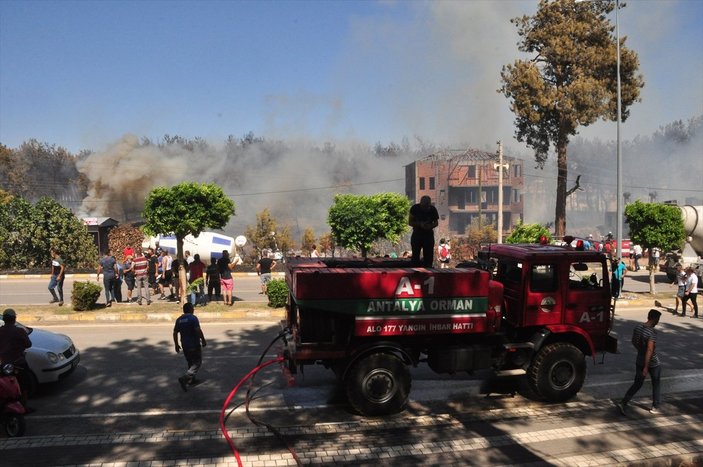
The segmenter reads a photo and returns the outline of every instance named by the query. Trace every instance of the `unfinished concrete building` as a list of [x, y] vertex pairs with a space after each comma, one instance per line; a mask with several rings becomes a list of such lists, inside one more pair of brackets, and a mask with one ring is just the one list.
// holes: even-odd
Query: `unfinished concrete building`
[[[424, 195], [429, 195], [440, 215], [437, 235], [463, 235], [470, 224], [481, 217], [497, 226], [498, 212], [498, 195], [499, 189], [498, 156], [494, 153], [470, 149], [463, 151], [446, 151], [435, 153], [405, 166], [405, 184], [406, 195], [415, 203]], [[514, 158], [503, 156], [503, 231], [508, 234], [523, 216], [523, 161]]]

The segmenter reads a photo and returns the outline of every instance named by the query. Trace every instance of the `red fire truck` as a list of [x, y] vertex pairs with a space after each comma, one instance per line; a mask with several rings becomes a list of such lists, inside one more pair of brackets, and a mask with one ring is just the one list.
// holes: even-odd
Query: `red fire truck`
[[482, 269], [475, 264], [449, 269], [413, 267], [409, 261], [396, 259], [292, 258], [287, 263], [286, 278], [289, 294], [284, 325], [288, 331], [284, 353], [289, 370], [294, 374], [302, 365], [321, 364], [333, 370], [344, 386], [349, 404], [362, 415], [381, 415], [399, 412], [407, 405], [411, 383], [409, 368], [425, 361], [434, 372], [451, 374], [491, 368], [512, 374], [525, 374], [531, 386], [539, 396], [550, 401], [564, 401], [579, 393], [586, 376], [586, 356], [596, 357], [598, 352], [617, 352], [617, 339], [612, 330], [613, 318], [606, 255], [592, 251], [578, 251], [568, 246], [530, 245], [489, 245], [480, 254]]

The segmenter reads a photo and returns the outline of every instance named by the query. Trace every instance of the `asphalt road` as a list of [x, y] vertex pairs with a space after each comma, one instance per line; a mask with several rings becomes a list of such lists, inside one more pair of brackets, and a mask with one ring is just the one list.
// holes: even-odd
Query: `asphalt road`
[[[290, 387], [275, 364], [263, 371], [256, 379], [252, 415], [281, 429], [284, 437], [304, 463], [327, 465], [416, 465], [521, 464], [582, 465], [592, 461], [607, 465], [619, 463], [701, 459], [703, 443], [700, 427], [703, 420], [703, 348], [700, 344], [703, 319], [680, 318], [665, 312], [659, 327], [663, 372], [664, 403], [660, 415], [648, 414], [651, 387], [648, 382], [639, 393], [631, 416], [624, 419], [614, 408], [611, 400], [620, 398], [631, 382], [634, 369], [634, 351], [628, 343], [632, 328], [646, 316], [647, 307], [619, 311], [616, 328], [620, 335], [621, 353], [587, 361], [589, 374], [584, 388], [575, 400], [565, 404], [546, 404], [533, 399], [521, 378], [491, 378], [489, 374], [435, 375], [424, 365], [412, 370], [411, 406], [399, 416], [366, 419], [350, 412], [331, 372], [319, 366], [308, 367], [296, 379], [296, 387]], [[38, 410], [27, 417], [28, 433], [23, 439], [0, 439], [3, 465], [108, 465], [131, 461], [152, 466], [151, 462], [180, 462], [187, 465], [237, 465], [218, 427], [218, 418], [224, 399], [245, 374], [256, 365], [266, 345], [274, 338], [279, 327], [273, 321], [202, 324], [208, 343], [200, 376], [205, 381], [184, 394], [175, 379], [185, 370], [184, 358], [174, 352], [170, 324], [106, 324], [46, 326], [52, 330], [69, 334], [82, 352], [81, 366], [65, 380], [42, 388], [31, 404]], [[226, 421], [227, 429], [239, 447], [246, 465], [295, 465], [295, 461], [285, 445], [264, 428], [253, 426], [240, 406]], [[231, 408], [243, 401], [243, 391], [235, 398]], [[272, 349], [263, 361], [276, 356]]]

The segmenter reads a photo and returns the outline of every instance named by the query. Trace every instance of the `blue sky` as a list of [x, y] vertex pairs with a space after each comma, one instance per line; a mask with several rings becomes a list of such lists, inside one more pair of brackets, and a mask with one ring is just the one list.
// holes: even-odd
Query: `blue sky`
[[[62, 146], [75, 153], [82, 149], [100, 150], [128, 133], [158, 139], [165, 134], [205, 138], [216, 142], [251, 131], [265, 137], [317, 140], [355, 140], [388, 143], [417, 137], [441, 145], [463, 144], [493, 148], [496, 140], [511, 141], [514, 130], [507, 100], [497, 93], [500, 66], [518, 58], [515, 28], [508, 22], [513, 16], [536, 11], [537, 0], [418, 1], [84, 1], [31, 1], [0, 0], [0, 142], [13, 148], [30, 138]], [[625, 139], [652, 132], [662, 124], [703, 114], [703, 0], [629, 0], [621, 15], [621, 34], [628, 36], [628, 45], [639, 53], [646, 84], [642, 103], [632, 107], [632, 118], [622, 126]], [[586, 137], [614, 138], [613, 123], [600, 123], [582, 132]]]

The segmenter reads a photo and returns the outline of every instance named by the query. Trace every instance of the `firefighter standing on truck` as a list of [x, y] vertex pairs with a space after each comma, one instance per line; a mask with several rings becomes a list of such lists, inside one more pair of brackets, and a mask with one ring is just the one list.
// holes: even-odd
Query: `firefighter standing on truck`
[[[414, 228], [411, 237], [412, 259], [412, 263], [417, 266], [432, 267], [433, 263], [434, 249], [434, 238], [433, 229], [438, 226], [439, 215], [437, 209], [432, 205], [430, 196], [425, 195], [421, 197], [420, 202], [411, 207], [409, 213], [409, 225]], [[422, 260], [420, 260], [420, 252], [422, 249]]]

